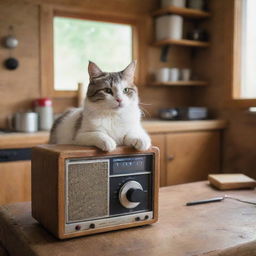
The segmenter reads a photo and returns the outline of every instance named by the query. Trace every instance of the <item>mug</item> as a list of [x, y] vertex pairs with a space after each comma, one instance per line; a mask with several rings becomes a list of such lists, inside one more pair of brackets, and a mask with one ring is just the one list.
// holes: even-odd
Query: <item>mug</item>
[[179, 7], [184, 8], [185, 6], [185, 2], [186, 4], [185, 0], [162, 0], [161, 3], [161, 7], [163, 8], [171, 6]]
[[168, 82], [169, 78], [169, 68], [161, 68], [157, 70], [155, 75], [156, 81], [157, 82]]
[[169, 81], [171, 82], [175, 82], [179, 80], [179, 76], [180, 72], [178, 68], [170, 68], [169, 71]]
[[191, 69], [185, 68], [183, 69], [181, 69], [180, 72], [180, 80], [185, 81], [190, 81], [191, 79]]
[[203, 10], [205, 5], [205, 4], [204, 0], [189, 0], [188, 3], [188, 8], [196, 9], [199, 10]]
[[29, 133], [38, 131], [38, 114], [34, 112], [16, 112], [13, 119], [13, 129], [20, 132], [27, 132]]

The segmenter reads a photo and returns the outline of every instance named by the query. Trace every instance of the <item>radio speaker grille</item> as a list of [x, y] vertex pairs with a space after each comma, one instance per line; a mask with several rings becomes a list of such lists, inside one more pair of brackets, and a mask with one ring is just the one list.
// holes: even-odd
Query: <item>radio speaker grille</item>
[[76, 164], [75, 163], [68, 165], [67, 172], [67, 194], [66, 192], [67, 200], [66, 210], [67, 212], [67, 223], [75, 221], [79, 221], [101, 217], [109, 215], [108, 196], [108, 172], [109, 167], [108, 165], [108, 161], [90, 162], [84, 162], [82, 163], [80, 162]]

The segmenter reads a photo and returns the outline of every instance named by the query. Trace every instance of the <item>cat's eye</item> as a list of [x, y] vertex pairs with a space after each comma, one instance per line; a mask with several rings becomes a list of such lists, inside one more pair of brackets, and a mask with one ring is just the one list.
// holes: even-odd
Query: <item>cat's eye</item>
[[112, 94], [112, 90], [109, 88], [105, 88], [104, 91], [105, 92], [109, 94]]
[[130, 92], [130, 88], [124, 88], [123, 92], [125, 93], [129, 93]]

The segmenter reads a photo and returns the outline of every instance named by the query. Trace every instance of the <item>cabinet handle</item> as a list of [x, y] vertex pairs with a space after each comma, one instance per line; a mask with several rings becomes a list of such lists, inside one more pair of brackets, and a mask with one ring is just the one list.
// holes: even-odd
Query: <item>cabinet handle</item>
[[175, 156], [173, 155], [169, 155], [167, 158], [168, 161], [171, 161], [175, 159]]

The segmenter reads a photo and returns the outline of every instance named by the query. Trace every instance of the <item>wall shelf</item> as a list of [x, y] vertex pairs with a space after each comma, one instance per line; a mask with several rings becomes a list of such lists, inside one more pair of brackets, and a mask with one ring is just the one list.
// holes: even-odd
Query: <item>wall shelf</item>
[[168, 14], [175, 14], [180, 15], [184, 17], [196, 19], [201, 19], [208, 18], [211, 16], [210, 13], [204, 11], [193, 9], [187, 8], [183, 8], [171, 6], [164, 8], [162, 8], [157, 10], [152, 13], [152, 16], [158, 16]]
[[152, 86], [158, 86], [156, 87], [165, 86], [207, 86], [208, 84], [208, 82], [204, 81], [178, 81], [176, 82], [156, 82], [152, 83]]
[[210, 44], [207, 42], [198, 41], [183, 39], [178, 40], [174, 39], [167, 39], [163, 40], [157, 41], [152, 45], [161, 47], [163, 46], [174, 45], [184, 46], [193, 47], [203, 47], [201, 48], [209, 47]]

